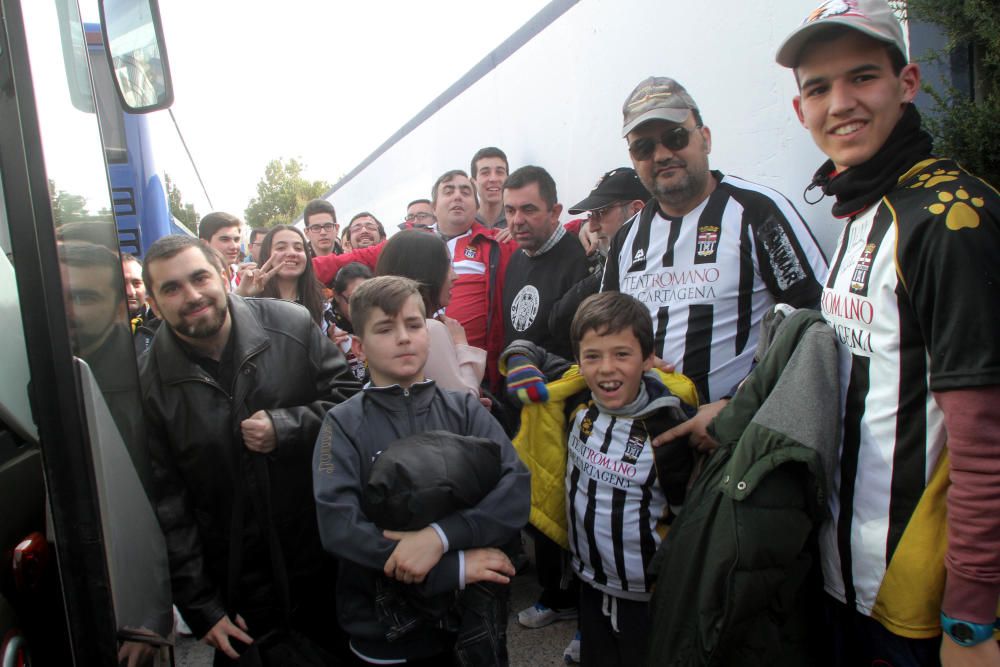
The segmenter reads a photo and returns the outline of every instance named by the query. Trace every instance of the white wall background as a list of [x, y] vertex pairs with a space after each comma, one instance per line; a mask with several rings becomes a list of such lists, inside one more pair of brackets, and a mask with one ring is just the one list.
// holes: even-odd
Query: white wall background
[[[481, 146], [497, 145], [508, 154], [512, 170], [528, 163], [545, 167], [555, 178], [561, 202], [568, 206], [585, 197], [601, 174], [617, 166], [631, 166], [621, 131], [621, 106], [632, 88], [647, 75], [670, 76], [682, 83], [696, 100], [714, 139], [710, 167], [776, 188], [794, 203], [828, 253], [842, 225], [830, 216], [830, 199], [810, 207], [801, 195], [823, 158], [795, 117], [790, 100], [797, 91], [792, 74], [773, 61], [779, 43], [815, 5], [817, 0], [780, 0], [770, 3], [723, 0], [696, 2], [672, 0], [582, 0], [513, 55], [422, 124], [330, 196], [344, 222], [357, 211], [371, 210], [390, 228], [402, 220], [408, 200], [429, 196], [435, 177], [452, 168], [468, 169], [471, 156]], [[373, 148], [385, 139], [379, 136], [372, 141]]]

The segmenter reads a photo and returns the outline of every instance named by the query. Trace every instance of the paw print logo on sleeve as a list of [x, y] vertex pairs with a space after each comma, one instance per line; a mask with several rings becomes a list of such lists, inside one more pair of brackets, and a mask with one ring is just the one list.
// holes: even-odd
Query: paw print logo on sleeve
[[[959, 187], [952, 192], [942, 188], [937, 194], [937, 201], [931, 204], [926, 208], [934, 215], [945, 215], [945, 224], [949, 230], [956, 231], [967, 228], [973, 229], [978, 227], [980, 223], [980, 217], [977, 210], [983, 207], [985, 203], [983, 197], [973, 196], [963, 187]], [[956, 180], [960, 174], [958, 170], [948, 171], [939, 169], [930, 174], [922, 174], [911, 188], [930, 188]]]

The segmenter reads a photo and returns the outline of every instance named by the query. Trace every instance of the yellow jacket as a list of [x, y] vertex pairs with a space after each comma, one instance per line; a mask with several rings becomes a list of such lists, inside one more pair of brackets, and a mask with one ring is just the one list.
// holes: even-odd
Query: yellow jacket
[[[560, 378], [547, 384], [549, 399], [546, 403], [533, 403], [522, 407], [520, 430], [513, 442], [516, 450], [531, 473], [531, 508], [529, 521], [541, 532], [564, 548], [568, 548], [565, 479], [567, 461], [566, 434], [568, 424], [565, 409], [567, 400], [588, 388], [575, 364]], [[667, 389], [684, 402], [696, 407], [698, 403], [697, 391], [692, 381], [682, 374], [657, 372]]]

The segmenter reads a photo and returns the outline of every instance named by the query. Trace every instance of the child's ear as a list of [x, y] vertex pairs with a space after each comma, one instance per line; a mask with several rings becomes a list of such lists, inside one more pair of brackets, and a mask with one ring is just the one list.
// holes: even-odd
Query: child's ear
[[654, 367], [654, 363], [656, 359], [655, 355], [651, 353], [646, 358], [643, 362], [643, 371], [645, 372], [650, 371]]
[[357, 358], [362, 361], [366, 361], [362, 339], [357, 336], [352, 334], [351, 337], [351, 347], [352, 351]]

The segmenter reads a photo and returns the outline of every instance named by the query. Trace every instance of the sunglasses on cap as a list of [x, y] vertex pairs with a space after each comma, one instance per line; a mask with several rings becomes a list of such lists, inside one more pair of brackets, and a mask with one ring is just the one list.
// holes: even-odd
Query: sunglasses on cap
[[635, 160], [642, 161], [649, 159], [653, 154], [658, 142], [674, 153], [688, 147], [691, 133], [700, 128], [700, 125], [690, 130], [682, 126], [678, 126], [664, 131], [658, 139], [647, 137], [640, 138], [631, 143], [628, 148], [630, 154]]

